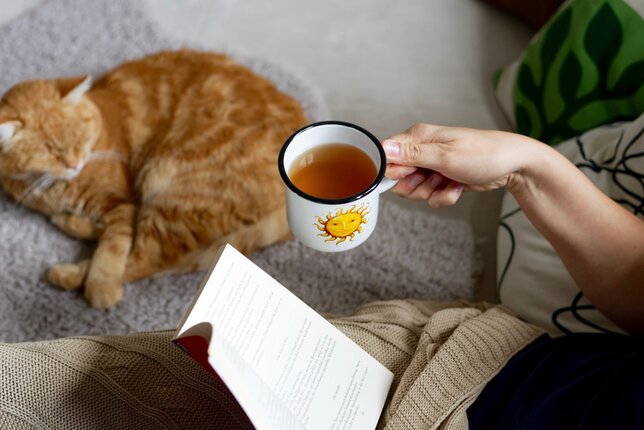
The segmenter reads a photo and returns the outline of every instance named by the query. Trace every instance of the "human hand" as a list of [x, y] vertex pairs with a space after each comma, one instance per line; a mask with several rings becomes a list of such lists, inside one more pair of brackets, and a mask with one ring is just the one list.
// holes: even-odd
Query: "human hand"
[[436, 126], [427, 124], [416, 124], [403, 133], [387, 139], [383, 143], [388, 162], [386, 176], [399, 181], [392, 189], [396, 194], [413, 199], [427, 200], [431, 207], [442, 207], [454, 204], [460, 196], [463, 190], [476, 191], [485, 191], [503, 187], [510, 188], [518, 181], [522, 170], [528, 163], [532, 154], [540, 145], [532, 139], [516, 134], [498, 131]]

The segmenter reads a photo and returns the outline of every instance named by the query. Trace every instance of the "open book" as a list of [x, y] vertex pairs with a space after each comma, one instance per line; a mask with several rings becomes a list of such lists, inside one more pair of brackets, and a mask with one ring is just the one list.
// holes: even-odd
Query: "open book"
[[373, 429], [377, 424], [393, 378], [392, 373], [322, 317], [230, 245], [225, 245], [220, 251], [212, 268], [206, 277], [192, 306], [173, 339], [196, 360], [220, 378], [232, 393], [257, 429]]

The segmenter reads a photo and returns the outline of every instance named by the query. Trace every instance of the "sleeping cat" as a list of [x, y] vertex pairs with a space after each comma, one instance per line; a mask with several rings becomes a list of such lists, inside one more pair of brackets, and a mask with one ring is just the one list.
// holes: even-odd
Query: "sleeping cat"
[[156, 54], [118, 66], [91, 85], [88, 77], [21, 82], [9, 90], [0, 101], [0, 180], [4, 190], [21, 203], [47, 215], [56, 226], [73, 237], [99, 241], [92, 258], [77, 263], [52, 266], [47, 276], [51, 283], [68, 290], [84, 286], [84, 296], [93, 307], [113, 307], [122, 297], [122, 283], [161, 274], [191, 271], [208, 267], [220, 244], [227, 242], [246, 253], [290, 237], [285, 219], [283, 188], [275, 161], [280, 147], [289, 134], [307, 123], [300, 105], [268, 81], [223, 55], [185, 50]]

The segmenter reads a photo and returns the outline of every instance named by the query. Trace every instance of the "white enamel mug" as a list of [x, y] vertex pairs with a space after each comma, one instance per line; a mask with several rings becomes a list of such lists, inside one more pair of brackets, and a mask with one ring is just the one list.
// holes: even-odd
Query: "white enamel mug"
[[[386, 156], [378, 139], [365, 129], [350, 123], [338, 121], [324, 121], [311, 124], [297, 131], [286, 140], [279, 154], [278, 165], [281, 176], [286, 186], [286, 199], [288, 223], [293, 235], [305, 245], [319, 251], [336, 252], [352, 249], [364, 242], [373, 232], [377, 223], [379, 197], [381, 193], [391, 188], [396, 182], [384, 177], [386, 166]], [[339, 143], [351, 145], [359, 149], [370, 157], [377, 169], [377, 176], [367, 188], [355, 195], [339, 199], [323, 199], [308, 194], [297, 188], [290, 179], [288, 175], [292, 165], [303, 153], [313, 148], [330, 143]]]

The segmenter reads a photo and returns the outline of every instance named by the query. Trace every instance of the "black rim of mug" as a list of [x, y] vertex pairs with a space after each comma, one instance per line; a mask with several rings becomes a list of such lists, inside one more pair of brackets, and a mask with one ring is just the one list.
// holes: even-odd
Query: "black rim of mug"
[[[369, 194], [376, 189], [382, 180], [386, 169], [386, 156], [383, 148], [378, 139], [370, 132], [362, 127], [348, 122], [333, 120], [328, 120], [309, 124], [295, 132], [286, 140], [280, 151], [278, 159], [278, 167], [282, 179], [289, 189], [298, 195], [308, 200], [319, 203], [333, 205], [344, 204], [359, 200]], [[375, 145], [379, 153], [381, 162], [377, 176], [371, 185], [364, 190], [354, 195], [339, 199], [325, 199], [310, 195], [297, 188], [289, 178], [284, 165], [284, 158], [286, 151], [289, 146], [298, 135], [312, 128], [318, 127], [325, 125], [339, 125], [352, 128], [366, 135]]]

